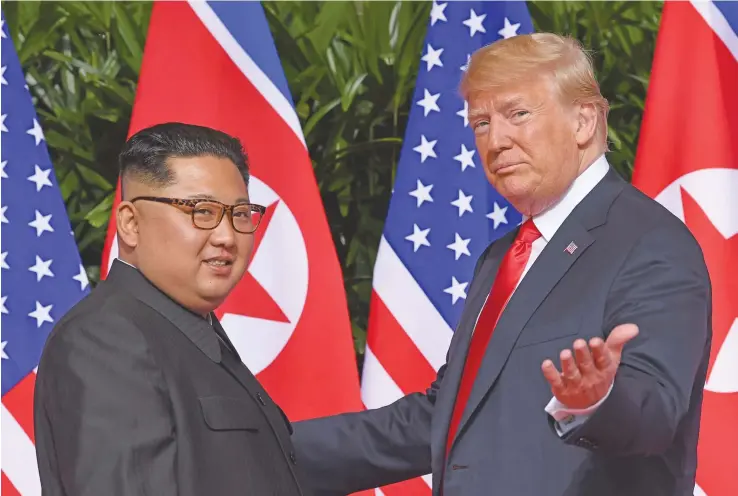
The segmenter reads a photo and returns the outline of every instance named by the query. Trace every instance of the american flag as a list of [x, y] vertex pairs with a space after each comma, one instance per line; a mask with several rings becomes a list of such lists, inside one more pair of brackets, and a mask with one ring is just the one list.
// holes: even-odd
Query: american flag
[[89, 291], [89, 287], [46, 145], [44, 134], [38, 120], [19, 60], [3, 17], [1, 45], [2, 64], [1, 73], [1, 173], [0, 220], [2, 224], [0, 236], [2, 277], [0, 305], [1, 316], [2, 418], [2, 495], [35, 495], [41, 493], [34, 447], [33, 422], [33, 392], [36, 368], [46, 339], [56, 321]]
[[[520, 223], [522, 216], [490, 186], [482, 169], [467, 116], [468, 106], [459, 95], [458, 86], [471, 54], [481, 47], [499, 39], [533, 32], [533, 27], [525, 2], [434, 2], [423, 47], [417, 81], [392, 197], [375, 267], [362, 386], [362, 399], [367, 408], [382, 407], [411, 392], [424, 391], [435, 378], [436, 372], [445, 362], [445, 356], [464, 303], [477, 259], [489, 243]], [[424, 477], [425, 483], [415, 480], [413, 489], [389, 487], [376, 491], [386, 494], [429, 494], [430, 477]]]

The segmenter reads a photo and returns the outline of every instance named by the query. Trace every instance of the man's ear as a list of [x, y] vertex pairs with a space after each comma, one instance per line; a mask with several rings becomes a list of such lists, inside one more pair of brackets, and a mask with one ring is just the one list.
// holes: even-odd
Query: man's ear
[[598, 121], [597, 116], [597, 110], [594, 104], [587, 103], [585, 104], [580, 104], [577, 109], [576, 116], [575, 138], [579, 146], [583, 146], [589, 143], [595, 135]]
[[136, 247], [138, 243], [139, 227], [139, 214], [134, 205], [128, 201], [121, 201], [118, 206], [116, 212], [116, 221], [117, 233], [119, 240], [124, 244], [132, 248]]

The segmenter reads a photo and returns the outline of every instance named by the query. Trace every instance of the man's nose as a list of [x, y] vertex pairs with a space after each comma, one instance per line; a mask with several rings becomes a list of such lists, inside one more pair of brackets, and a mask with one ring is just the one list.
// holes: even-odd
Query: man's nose
[[231, 218], [228, 213], [224, 213], [220, 223], [217, 227], [212, 230], [211, 237], [213, 244], [225, 246], [231, 246], [235, 243], [235, 239], [237, 234], [232, 225]]
[[496, 155], [512, 147], [512, 142], [509, 127], [506, 123], [498, 120], [494, 120], [489, 124], [487, 146], [488, 152]]

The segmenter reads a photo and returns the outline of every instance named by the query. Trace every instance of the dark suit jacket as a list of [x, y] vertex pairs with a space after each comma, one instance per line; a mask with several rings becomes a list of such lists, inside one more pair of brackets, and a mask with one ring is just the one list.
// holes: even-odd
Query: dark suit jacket
[[[46, 344], [38, 370], [34, 407], [37, 456], [44, 496], [181, 495], [255, 495], [304, 495], [297, 482], [290, 423], [238, 357], [220, 342], [215, 330], [206, 320], [184, 309], [147, 281], [138, 270], [116, 260], [108, 277], [56, 325]], [[214, 326], [229, 345], [228, 338], [214, 318]]]
[[[295, 423], [294, 441], [312, 485], [323, 494], [343, 494], [432, 472], [435, 496], [443, 485], [443, 495], [558, 496], [691, 496], [694, 487], [699, 420], [711, 338], [711, 288], [700, 247], [684, 225], [664, 208], [610, 171], [568, 217], [544, 249], [512, 297], [493, 334], [447, 461], [444, 456], [448, 427], [473, 327], [503, 256], [517, 233], [513, 231], [493, 244], [480, 257], [462, 316], [449, 348], [446, 362], [425, 394], [411, 394], [381, 409]], [[558, 359], [560, 350], [571, 346], [576, 337], [606, 336], [617, 324], [633, 322], [640, 327], [640, 336], [628, 343], [610, 395], [589, 420], [560, 439], [545, 408], [552, 395], [539, 367], [545, 358]], [[579, 247], [571, 255], [564, 250], [572, 241]]]

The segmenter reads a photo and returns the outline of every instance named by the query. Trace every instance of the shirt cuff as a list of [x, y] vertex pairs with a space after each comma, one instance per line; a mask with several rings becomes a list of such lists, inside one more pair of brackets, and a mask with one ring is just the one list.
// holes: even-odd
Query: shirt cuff
[[604, 397], [594, 405], [583, 409], [572, 409], [568, 408], [564, 405], [554, 396], [545, 407], [545, 411], [555, 419], [555, 426], [557, 433], [561, 436], [582, 424], [599, 408], [609, 396], [614, 385], [612, 384]]

